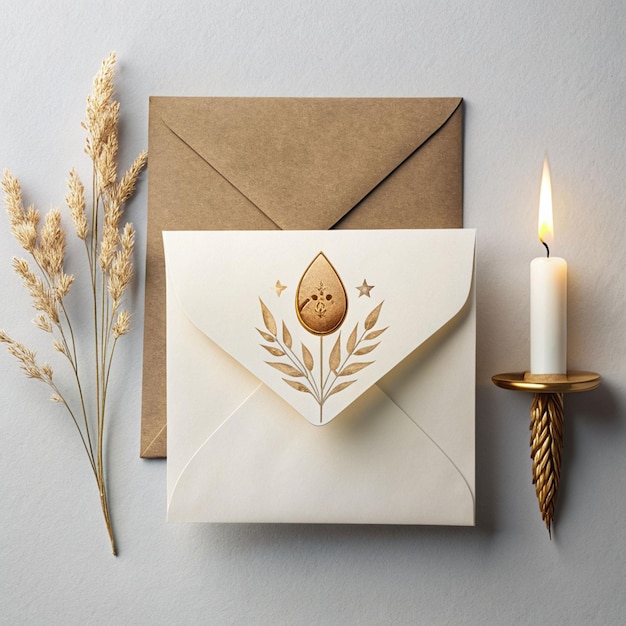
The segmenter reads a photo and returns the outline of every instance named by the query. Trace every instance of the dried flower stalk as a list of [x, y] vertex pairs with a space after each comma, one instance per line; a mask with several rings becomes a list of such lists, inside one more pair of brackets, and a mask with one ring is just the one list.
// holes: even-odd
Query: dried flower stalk
[[129, 332], [131, 315], [124, 307], [124, 296], [133, 276], [132, 256], [136, 232], [130, 222], [121, 227], [125, 202], [132, 196], [139, 176], [147, 162], [147, 152], [141, 152], [132, 165], [119, 179], [117, 170], [119, 103], [113, 100], [115, 55], [111, 52], [94, 78], [92, 91], [87, 100], [86, 120], [82, 124], [87, 132], [85, 151], [92, 161], [92, 187], [91, 204], [87, 203], [84, 186], [74, 169], [70, 170], [65, 201], [69, 209], [76, 236], [84, 242], [92, 297], [94, 363], [88, 374], [95, 376], [95, 397], [89, 399], [83, 391], [84, 363], [80, 363], [71, 317], [65, 301], [74, 281], [74, 275], [64, 272], [66, 236], [61, 223], [61, 212], [55, 207], [48, 212], [41, 223], [39, 212], [33, 206], [24, 207], [21, 187], [17, 178], [5, 169], [2, 184], [11, 231], [18, 244], [30, 255], [32, 261], [14, 257], [13, 267], [29, 294], [37, 314], [33, 321], [38, 328], [51, 335], [53, 348], [68, 361], [77, 392], [78, 406], [71, 406], [67, 393], [57, 384], [51, 365], [37, 362], [36, 354], [0, 330], [0, 342], [5, 343], [27, 377], [43, 382], [52, 390], [51, 401], [64, 405], [77, 429], [97, 484], [100, 502], [113, 554], [117, 553], [109, 509], [104, 461], [106, 403], [111, 367], [118, 339]]

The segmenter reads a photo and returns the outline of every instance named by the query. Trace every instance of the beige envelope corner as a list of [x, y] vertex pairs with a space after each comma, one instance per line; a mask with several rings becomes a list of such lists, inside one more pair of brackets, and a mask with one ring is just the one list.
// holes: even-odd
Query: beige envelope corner
[[165, 230], [194, 230], [448, 228], [462, 228], [463, 111], [462, 98], [210, 98], [156, 97], [150, 98], [149, 133], [150, 168], [148, 186], [149, 213], [147, 239], [142, 420], [140, 453], [141, 457], [166, 457], [165, 310], [165, 274], [161, 232]]

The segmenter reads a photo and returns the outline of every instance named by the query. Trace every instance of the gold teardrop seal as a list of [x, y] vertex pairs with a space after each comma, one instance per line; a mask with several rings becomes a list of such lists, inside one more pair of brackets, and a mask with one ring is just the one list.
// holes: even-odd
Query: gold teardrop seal
[[300, 279], [296, 293], [296, 310], [299, 321], [306, 330], [313, 334], [323, 336], [335, 332], [344, 322], [347, 312], [347, 294], [341, 278], [323, 252], [319, 252], [309, 265]]

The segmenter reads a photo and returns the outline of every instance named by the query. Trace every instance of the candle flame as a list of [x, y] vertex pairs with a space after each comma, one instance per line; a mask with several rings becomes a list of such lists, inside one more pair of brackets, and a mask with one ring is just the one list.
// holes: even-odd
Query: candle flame
[[538, 220], [538, 235], [541, 242], [548, 247], [552, 244], [554, 236], [553, 227], [552, 194], [550, 172], [547, 156], [544, 159], [543, 168], [540, 191], [539, 213]]

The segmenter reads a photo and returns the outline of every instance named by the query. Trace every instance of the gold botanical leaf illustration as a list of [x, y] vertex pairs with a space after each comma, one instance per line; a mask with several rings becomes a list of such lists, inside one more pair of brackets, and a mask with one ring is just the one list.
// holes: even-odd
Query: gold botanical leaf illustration
[[349, 336], [347, 343], [346, 350], [351, 354], [354, 350], [356, 345], [357, 337], [358, 322]]
[[336, 372], [340, 365], [341, 361], [341, 335], [340, 333], [331, 351], [329, 359], [329, 366], [331, 371]]
[[276, 357], [280, 357], [285, 356], [285, 352], [282, 350], [278, 348], [261, 344], [263, 348], [267, 350], [271, 354]]
[[298, 391], [306, 393], [312, 393], [310, 389], [303, 384], [297, 381], [293, 381], [283, 378], [282, 380], [290, 386]]
[[259, 297], [259, 299], [261, 305], [263, 320], [265, 325], [268, 331], [275, 337], [277, 334], [277, 329], [275, 320], [272, 314], [267, 307]]
[[[277, 322], [270, 310], [259, 297], [265, 330], [256, 329], [265, 341], [276, 346], [259, 344], [272, 355], [278, 358], [285, 357], [290, 363], [275, 361], [264, 361], [270, 366], [288, 377], [281, 379], [297, 392], [311, 394], [319, 406], [319, 423], [324, 424], [323, 412], [325, 399], [346, 389], [358, 380], [345, 380], [345, 377], [353, 376], [376, 361], [351, 362], [353, 358], [370, 354], [380, 345], [380, 341], [367, 345], [385, 332], [388, 327], [375, 330], [384, 302], [379, 303], [368, 315], [363, 323], [364, 330], [359, 338], [359, 322], [357, 322], [348, 337], [343, 351], [339, 326], [343, 323], [347, 310], [347, 298], [340, 278], [321, 252], [304, 274], [299, 285], [296, 300], [296, 311], [299, 320], [305, 329], [320, 337], [319, 348], [319, 382], [312, 377], [315, 366], [315, 359], [310, 349], [301, 341], [301, 359], [293, 350], [293, 338], [284, 320], [278, 320], [282, 332], [278, 335]], [[323, 337], [335, 332], [337, 336], [328, 355], [328, 371], [325, 370], [324, 357], [327, 353]], [[342, 303], [341, 310], [329, 310]], [[313, 319], [311, 315], [316, 315], [320, 320]], [[311, 311], [311, 303], [317, 303]]]
[[257, 328], [256, 329], [258, 333], [263, 337], [263, 339], [269, 342], [274, 342], [275, 338], [271, 335]]
[[338, 371], [338, 376], [345, 376], [352, 375], [358, 372], [373, 363], [374, 361], [370, 362], [365, 362], [353, 363], [344, 367], [339, 373]]
[[388, 329], [388, 327], [385, 327], [385, 328], [368, 333], [364, 338], [366, 341], [375, 339]]
[[282, 331], [283, 341], [287, 348], [291, 349], [292, 345], [292, 338], [283, 320], [282, 325]]
[[310, 371], [312, 371], [314, 367], [314, 360], [312, 354], [304, 344], [302, 344], [302, 349], [303, 361], [306, 368]]
[[359, 356], [367, 354], [373, 351], [381, 342], [377, 342], [376, 344], [372, 344], [372, 345], [361, 348], [354, 352], [355, 356]]
[[375, 325], [378, 319], [383, 303], [382, 301], [367, 317], [364, 324], [366, 330], [371, 330]]
[[327, 397], [329, 397], [334, 394], [342, 391], [348, 387], [355, 382], [357, 381], [353, 380], [350, 380], [352, 381], [345, 381], [341, 383], [335, 387], [331, 390]]
[[292, 366], [291, 365], [277, 362], [266, 362], [267, 364], [285, 374], [289, 376], [296, 377], [304, 377], [304, 373]]

